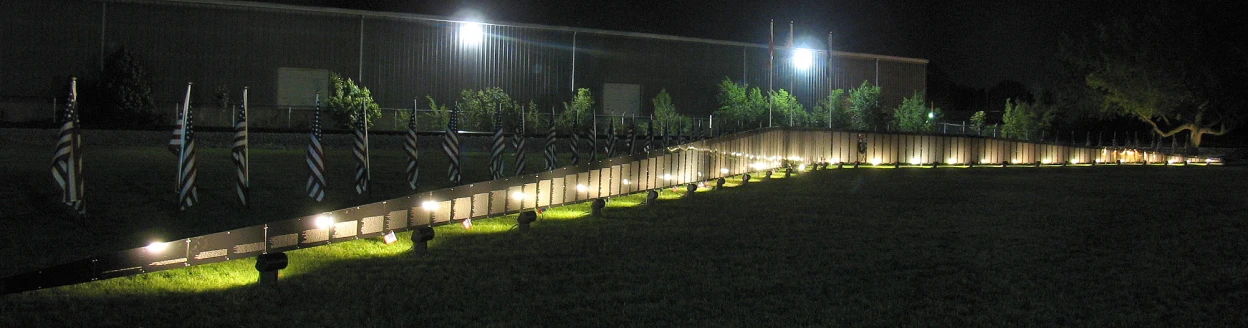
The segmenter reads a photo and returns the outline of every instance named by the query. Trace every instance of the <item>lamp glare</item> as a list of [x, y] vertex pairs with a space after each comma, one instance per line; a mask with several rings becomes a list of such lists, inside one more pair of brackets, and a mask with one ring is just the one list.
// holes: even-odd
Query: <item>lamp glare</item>
[[801, 48], [796, 50], [793, 56], [793, 64], [796, 69], [801, 70], [806, 70], [810, 68], [813, 64], [813, 50]]
[[521, 200], [525, 199], [526, 195], [526, 194], [520, 191], [516, 191], [511, 194], [511, 195], [513, 199], [521, 199]]
[[319, 229], [324, 229], [328, 228], [333, 225], [334, 221], [332, 217], [326, 216], [318, 216], [315, 220], [315, 226]]
[[146, 250], [151, 253], [159, 253], [164, 251], [168, 247], [168, 243], [155, 241], [145, 247]]
[[721, 174], [727, 174], [729, 173], [729, 169], [725, 168], [721, 168], [720, 170]]
[[578, 192], [584, 192], [588, 189], [587, 188], [585, 185], [581, 184], [577, 184], [576, 187], [575, 187]]
[[434, 211], [438, 210], [440, 206], [438, 202], [430, 200], [431, 201], [425, 201], [421, 203], [421, 206], [424, 210], [429, 211]]
[[467, 23], [463, 23], [460, 28], [460, 39], [463, 44], [473, 46], [480, 44], [484, 38], [484, 29], [481, 23], [469, 22]]

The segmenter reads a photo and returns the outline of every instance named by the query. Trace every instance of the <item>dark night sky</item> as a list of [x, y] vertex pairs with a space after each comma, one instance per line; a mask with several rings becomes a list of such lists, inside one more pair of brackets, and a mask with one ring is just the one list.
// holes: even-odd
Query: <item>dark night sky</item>
[[946, 71], [953, 82], [983, 89], [1004, 80], [1015, 80], [1032, 86], [1045, 78], [1046, 60], [1052, 58], [1062, 34], [1089, 33], [1086, 22], [1108, 12], [1124, 10], [1128, 7], [1107, 1], [1000, 1], [975, 0], [925, 1], [876, 0], [810, 1], [790, 0], [764, 1], [723, 1], [715, 2], [678, 0], [592, 1], [547, 2], [528, 0], [440, 0], [418, 1], [374, 0], [266, 0], [277, 3], [413, 13], [456, 17], [474, 13], [485, 20], [643, 32], [757, 43], [768, 42], [768, 19], [775, 19], [777, 44], [786, 42], [789, 21], [794, 21], [797, 44], [822, 48], [831, 30], [834, 50], [930, 59], [932, 65]]

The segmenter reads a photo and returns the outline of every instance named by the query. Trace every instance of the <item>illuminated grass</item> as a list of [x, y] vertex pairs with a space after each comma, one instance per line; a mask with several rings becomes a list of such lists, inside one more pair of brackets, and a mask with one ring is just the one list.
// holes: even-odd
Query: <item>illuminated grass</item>
[[[810, 172], [762, 183], [758, 176], [747, 186], [699, 193], [689, 200], [667, 188], [656, 206], [625, 206], [644, 202], [641, 193], [612, 199], [601, 218], [588, 218], [589, 202], [549, 209], [527, 234], [514, 230], [515, 215], [474, 221], [472, 231], [457, 225], [440, 226], [426, 256], [411, 256], [407, 233], [391, 246], [372, 238], [291, 252], [291, 265], [277, 286], [255, 286], [251, 259], [0, 297], [0, 326], [526, 326], [1245, 326], [1248, 264], [1241, 252], [1248, 241], [1241, 181], [1248, 181], [1248, 169], [1235, 167], [1108, 166], [1046, 169], [836, 170]], [[737, 186], [740, 180], [733, 176], [726, 185]]]

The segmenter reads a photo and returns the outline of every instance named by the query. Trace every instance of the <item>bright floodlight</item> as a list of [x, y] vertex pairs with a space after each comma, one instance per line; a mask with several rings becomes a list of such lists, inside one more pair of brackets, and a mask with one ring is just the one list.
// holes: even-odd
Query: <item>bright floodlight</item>
[[439, 209], [439, 203], [435, 201], [425, 201], [421, 203], [421, 206], [424, 210], [429, 211], [435, 211]]
[[875, 158], [871, 160], [871, 163], [876, 166], [880, 165], [882, 162], [883, 161], [879, 158]]
[[910, 159], [910, 163], [913, 165], [919, 165], [921, 160], [920, 157], [916, 156]]
[[333, 219], [328, 216], [318, 216], [315, 220], [315, 224], [318, 229], [324, 229], [329, 227], [333, 225]]
[[466, 45], [476, 45], [481, 43], [484, 38], [484, 29], [482, 25], [483, 24], [472, 22], [461, 23], [459, 34], [462, 43]]
[[793, 56], [793, 64], [796, 69], [801, 70], [806, 70], [810, 68], [813, 64], [813, 51], [809, 49], [803, 49], [797, 49]]
[[729, 169], [725, 168], [721, 168], [720, 170], [721, 174], [727, 174], [729, 173]]
[[581, 184], [577, 184], [575, 187], [578, 192], [584, 192], [588, 189], [587, 188], [585, 185]]
[[928, 117], [929, 120], [934, 119], [934, 112], [929, 112]]
[[516, 191], [511, 194], [513, 199], [525, 199], [526, 195], [526, 194], [520, 191]]
[[154, 241], [144, 248], [151, 253], [159, 253], [164, 251], [168, 247], [168, 243], [156, 241]]
[[798, 168], [799, 171], [805, 171], [806, 169], [806, 164], [800, 164]]
[[632, 183], [627, 179], [622, 179], [622, 184], [625, 185], [629, 185]]
[[952, 165], [952, 164], [956, 164], [957, 159], [953, 157], [951, 157], [947, 159], [946, 163]]
[[662, 178], [665, 180], [672, 180], [672, 178], [671, 174], [664, 174]]

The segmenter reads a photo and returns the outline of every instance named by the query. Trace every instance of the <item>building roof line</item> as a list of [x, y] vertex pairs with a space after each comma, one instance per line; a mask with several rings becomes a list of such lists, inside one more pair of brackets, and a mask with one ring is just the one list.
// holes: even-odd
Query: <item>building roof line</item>
[[[99, 2], [114, 3], [164, 4], [170, 3], [269, 10], [348, 16], [356, 16], [369, 18], [451, 23], [464, 23], [472, 21], [439, 16], [405, 13], [322, 7], [266, 3], [250, 1], [216, 0], [94, 0]], [[510, 27], [594, 34], [698, 43], [756, 48], [768, 48], [769, 45], [741, 42], [638, 32], [619, 31], [574, 27], [490, 21], [482, 21], [477, 23], [491, 26]], [[865, 59], [875, 59], [884, 61], [928, 64], [927, 59], [837, 51], [830, 51], [834, 56]], [[810, 49], [817, 54], [827, 54], [827, 49]]]

